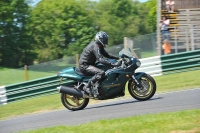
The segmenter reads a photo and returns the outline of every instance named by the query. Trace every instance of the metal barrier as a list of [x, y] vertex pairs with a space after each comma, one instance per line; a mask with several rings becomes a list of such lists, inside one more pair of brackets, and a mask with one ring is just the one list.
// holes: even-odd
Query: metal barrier
[[[195, 50], [193, 51], [185, 52], [174, 54], [165, 55], [161, 56], [157, 56], [148, 58], [141, 59], [142, 64], [140, 68], [135, 71], [137, 72], [144, 72], [153, 76], [159, 76], [165, 74], [171, 73], [175, 73], [178, 70], [183, 70], [196, 67], [200, 68], [200, 50]], [[52, 76], [30, 81], [0, 87], [0, 105], [2, 104], [6, 104], [10, 102], [16, 101], [32, 97], [34, 97], [42, 95], [46, 95], [54, 93], [56, 93], [56, 87], [58, 86], [59, 80], [56, 75]], [[62, 84], [66, 84], [71, 83], [74, 81], [64, 80], [63, 79]]]
[[169, 72], [178, 70], [190, 68], [195, 67], [199, 67], [200, 65], [200, 50], [195, 50], [193, 51], [185, 52], [174, 54], [165, 55], [161, 56], [162, 63], [161, 67], [162, 65], [162, 70], [164, 73], [165, 74], [169, 73]]
[[[3, 104], [7, 104], [7, 103], [16, 101], [24, 99], [38, 96], [43, 95], [47, 95], [55, 93], [57, 93], [56, 88], [58, 86], [59, 80], [57, 76], [55, 76], [57, 75], [53, 76], [42, 78], [35, 80], [24, 82], [16, 84], [8, 85], [9, 86], [4, 86], [0, 87], [0, 105]], [[74, 81], [67, 80], [63, 80], [61, 84], [65, 84], [73, 82]]]
[[172, 73], [176, 73], [177, 71], [181, 71], [190, 68], [199, 67], [200, 65], [200, 50], [196, 50], [192, 51], [173, 54], [158, 56], [147, 58], [141, 59], [141, 67], [136, 70], [136, 72], [144, 72], [151, 75], [152, 76], [160, 76], [166, 74]]
[[160, 56], [154, 56], [156, 57], [144, 58], [140, 60], [141, 62], [141, 67], [140, 67], [135, 71], [138, 72], [144, 72], [151, 75], [152, 76], [161, 76], [162, 74], [161, 60]]

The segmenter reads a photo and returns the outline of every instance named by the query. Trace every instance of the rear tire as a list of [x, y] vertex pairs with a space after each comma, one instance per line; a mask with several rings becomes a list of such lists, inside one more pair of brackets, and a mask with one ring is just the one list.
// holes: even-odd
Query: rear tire
[[144, 88], [142, 89], [136, 86], [135, 82], [133, 80], [129, 81], [128, 85], [128, 89], [131, 96], [136, 99], [142, 101], [148, 100], [149, 99], [155, 94], [156, 90], [156, 83], [154, 79], [149, 75], [147, 74], [143, 74], [145, 75], [142, 75], [140, 79], [139, 78], [139, 82], [143, 85]]
[[65, 94], [61, 93], [61, 100], [63, 105], [68, 109], [73, 111], [80, 110], [84, 109], [88, 104], [89, 102], [89, 98], [82, 98], [74, 96], [67, 94]]

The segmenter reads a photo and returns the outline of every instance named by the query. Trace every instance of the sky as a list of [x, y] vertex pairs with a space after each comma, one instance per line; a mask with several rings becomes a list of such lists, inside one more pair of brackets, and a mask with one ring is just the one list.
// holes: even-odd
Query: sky
[[138, 0], [141, 2], [147, 2], [149, 0]]

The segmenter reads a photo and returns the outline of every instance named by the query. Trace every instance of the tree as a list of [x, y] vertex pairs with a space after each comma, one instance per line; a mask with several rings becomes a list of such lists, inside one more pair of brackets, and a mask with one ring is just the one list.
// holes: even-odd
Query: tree
[[149, 23], [148, 21], [150, 28], [151, 26], [151, 31], [154, 32], [156, 31], [156, 24], [157, 26], [156, 22], [157, 24], [156, 19], [157, 21], [156, 15], [156, 11], [157, 7], [156, 4], [156, 0], [150, 0], [146, 3], [145, 7], [146, 6], [149, 11], [148, 15], [149, 17], [148, 16]]
[[125, 0], [100, 0], [96, 5], [96, 16], [95, 23], [99, 29], [104, 31], [107, 32], [110, 38], [109, 41], [109, 46], [116, 45], [123, 43], [123, 37], [133, 37], [137, 35], [146, 34], [150, 32], [149, 30], [148, 21], [148, 16], [145, 14], [148, 14], [148, 10], [143, 4], [138, 2], [139, 1]]
[[37, 50], [38, 56], [38, 61], [41, 62], [55, 59], [63, 57], [65, 55], [73, 55], [77, 53], [81, 53], [83, 49], [94, 37], [97, 31], [103, 30], [108, 33], [109, 37], [109, 46], [116, 45], [123, 43], [123, 36], [132, 37], [143, 34], [147, 34], [152, 32], [151, 26], [149, 24], [148, 18], [149, 8], [144, 4], [137, 1], [127, 0], [101, 0], [98, 2], [92, 2], [88, 0], [68, 0], [66, 3], [66, 0], [43, 0], [32, 10], [31, 15], [31, 22], [29, 25], [30, 31], [30, 35], [34, 37], [34, 45]]
[[94, 31], [92, 19], [89, 14], [90, 10], [90, 5], [89, 1], [85, 0], [68, 0], [66, 3], [66, 0], [43, 0], [32, 10], [31, 15], [31, 22], [29, 26], [30, 30], [30, 35], [34, 37], [34, 44], [37, 49], [39, 63], [40, 62], [51, 60], [63, 57], [65, 55], [72, 55], [76, 53], [80, 53], [85, 46], [91, 41], [94, 35]]
[[29, 10], [28, 3], [25, 2], [25, 0], [1, 0], [0, 3], [0, 54], [0, 65], [8, 67], [17, 67], [22, 66], [25, 64], [31, 64], [34, 58], [35, 58], [35, 54], [32, 52], [32, 48], [30, 44], [30, 40], [31, 40], [30, 36], [27, 36], [26, 33], [27, 31], [25, 26], [27, 22], [29, 14]]

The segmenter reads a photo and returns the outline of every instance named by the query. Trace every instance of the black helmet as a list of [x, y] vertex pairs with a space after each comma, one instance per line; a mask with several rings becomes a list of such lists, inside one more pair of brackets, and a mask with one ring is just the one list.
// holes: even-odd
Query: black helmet
[[108, 37], [109, 37], [105, 32], [101, 31], [97, 33], [95, 37], [95, 41], [98, 45], [99, 44], [103, 45], [104, 48], [107, 44], [108, 46]]

